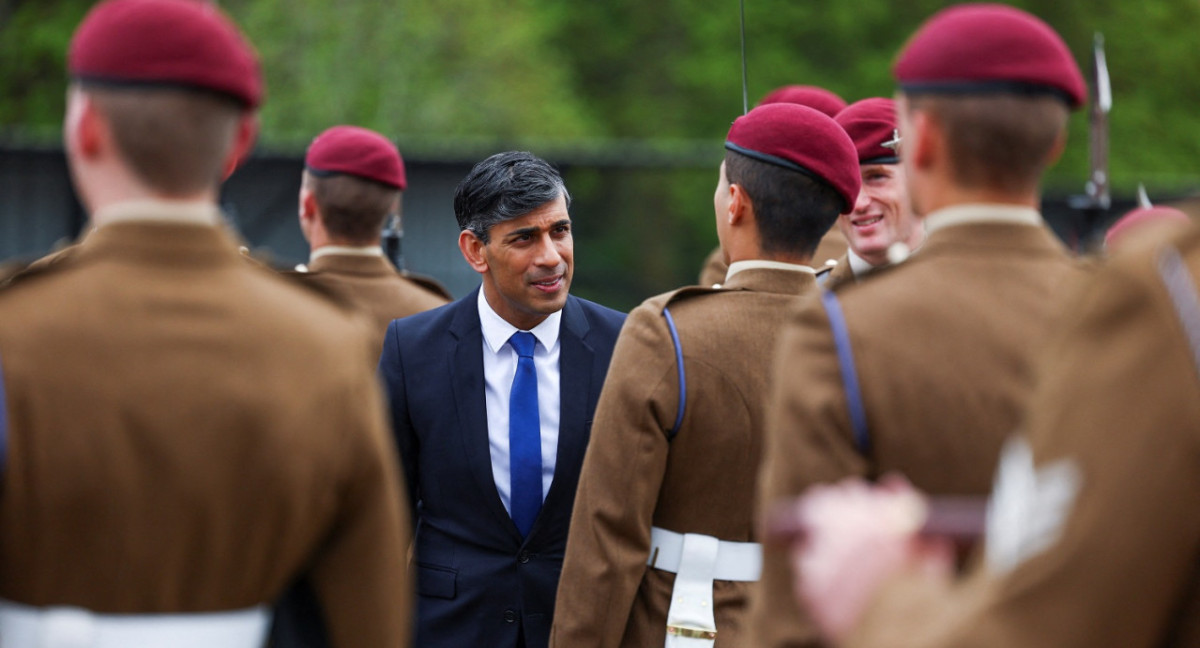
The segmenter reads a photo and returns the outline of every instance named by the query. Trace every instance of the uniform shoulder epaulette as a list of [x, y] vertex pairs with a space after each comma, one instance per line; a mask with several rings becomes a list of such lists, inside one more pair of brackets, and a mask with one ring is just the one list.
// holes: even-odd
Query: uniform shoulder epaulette
[[661, 306], [665, 308], [670, 305], [701, 296], [724, 292], [728, 292], [732, 289], [725, 288], [722, 284], [715, 284], [711, 286], [686, 286], [660, 296], [661, 301]]
[[284, 279], [291, 285], [298, 287], [335, 305], [344, 310], [351, 311], [357, 311], [358, 309], [354, 302], [342, 291], [324, 281], [316, 281], [312, 280], [320, 273], [290, 269], [272, 269], [266, 266], [261, 266], [261, 269]]
[[54, 251], [30, 262], [18, 261], [6, 262], [0, 269], [0, 289], [22, 284], [31, 279], [47, 275], [68, 267], [75, 254], [77, 246], [73, 244]]
[[20, 273], [28, 268], [28, 264], [21, 262], [16, 262], [10, 261], [0, 264], [0, 287], [5, 286], [11, 278]]
[[270, 251], [259, 248], [252, 249], [247, 245], [243, 244], [238, 246], [238, 251], [244, 261], [250, 265], [280, 272], [293, 270], [285, 262], [275, 257]]
[[422, 288], [440, 297], [453, 301], [453, 297], [450, 293], [440, 282], [433, 278], [428, 276], [410, 272], [411, 271], [403, 270], [398, 272], [402, 277], [412, 282]]

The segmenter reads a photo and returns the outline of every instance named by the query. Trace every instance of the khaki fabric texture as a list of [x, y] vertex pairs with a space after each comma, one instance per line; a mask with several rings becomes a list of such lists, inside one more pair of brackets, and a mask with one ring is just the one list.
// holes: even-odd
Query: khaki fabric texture
[[[399, 274], [387, 259], [376, 256], [326, 255], [318, 258], [308, 265], [308, 272], [295, 273], [301, 280], [315, 283], [337, 292], [372, 317], [376, 325], [373, 343], [376, 350], [381, 349], [388, 324], [394, 319], [405, 317], [449, 303], [448, 299]], [[372, 366], [379, 360], [375, 357]]]
[[[649, 299], [630, 314], [619, 338], [598, 407], [578, 489], [557, 601], [551, 645], [561, 648], [663, 645], [674, 574], [647, 567], [651, 525], [680, 533], [699, 533], [738, 543], [756, 541], [753, 513], [770, 364], [783, 319], [801, 294], [817, 290], [810, 273], [775, 269], [748, 269], [734, 275], [723, 289], [690, 288]], [[743, 622], [749, 582], [715, 582], [714, 598], [718, 648], [743, 645]], [[671, 442], [666, 436], [676, 421], [680, 388], [675, 349], [662, 311], [668, 306], [679, 332], [686, 378], [686, 409], [681, 428]]]
[[708, 287], [724, 283], [728, 270], [728, 265], [724, 259], [722, 248], [718, 245], [705, 259], [702, 266], [698, 281], [698, 285]]
[[848, 254], [844, 254], [837, 259], [837, 264], [831, 268], [827, 274], [822, 287], [826, 290], [837, 290], [845, 285], [849, 283], [853, 283], [856, 279], [850, 264]]
[[125, 221], [101, 227], [51, 262], [12, 281], [0, 292], [0, 360], [7, 391], [9, 440], [0, 505], [0, 597], [35, 606], [70, 605], [105, 613], [163, 613], [231, 610], [272, 602], [295, 577], [307, 573], [323, 606], [331, 639], [339, 646], [407, 646], [412, 598], [404, 560], [410, 532], [396, 459], [377, 380], [365, 361], [372, 356], [365, 319], [308, 289], [245, 261], [230, 235], [214, 227]]
[[[829, 318], [818, 298], [808, 298], [790, 319], [782, 335], [768, 417], [759, 506], [799, 494], [812, 485], [853, 476], [875, 477], [897, 471], [921, 489], [932, 494], [983, 495], [990, 490], [1001, 443], [1016, 430], [1033, 388], [1033, 363], [1066, 307], [1063, 302], [1086, 273], [1045, 227], [998, 223], [953, 225], [932, 233], [920, 251], [903, 264], [875, 272], [862, 281], [846, 284], [837, 292], [847, 323], [872, 445], [865, 457], [855, 445]], [[769, 647], [820, 645], [811, 622], [799, 609], [792, 590], [792, 571], [785, 550], [766, 548], [762, 580], [750, 606], [751, 645]]]
[[[881, 594], [850, 646], [941, 647], [1118, 648], [1200, 648], [1200, 428], [1200, 371], [1173, 303], [1158, 272], [1159, 250], [1144, 250], [1115, 261], [1097, 273], [1071, 309], [1072, 314], [1039, 366], [1039, 388], [1032, 401], [1025, 429], [1037, 467], [1064, 460], [1078, 466], [1083, 483], [1057, 542], [1002, 575], [978, 571], [962, 586], [933, 592], [922, 579], [900, 578]], [[1193, 229], [1172, 242], [1185, 260], [1193, 284], [1200, 284], [1200, 230]]]

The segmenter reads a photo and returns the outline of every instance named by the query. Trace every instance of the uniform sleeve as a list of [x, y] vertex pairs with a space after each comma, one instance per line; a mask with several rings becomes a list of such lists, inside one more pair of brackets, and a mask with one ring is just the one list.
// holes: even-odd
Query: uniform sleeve
[[417, 457], [419, 451], [417, 437], [409, 415], [405, 377], [400, 350], [399, 339], [398, 322], [394, 321], [388, 326], [378, 368], [390, 414], [393, 439], [398, 452], [405, 481], [410, 522], [414, 526], [419, 490], [419, 478]]
[[339, 496], [339, 513], [333, 529], [318, 553], [311, 574], [314, 589], [324, 611], [329, 637], [335, 647], [409, 646], [413, 595], [406, 564], [406, 551], [411, 539], [411, 529], [394, 447], [387, 433], [383, 406], [377, 382], [370, 370], [363, 370], [360, 380], [348, 385], [335, 407], [342, 407], [343, 432], [346, 456]]
[[[1106, 269], [1090, 283], [1076, 315], [1046, 357], [1026, 428], [1040, 480], [1048, 467], [1065, 463], [1076, 466], [1082, 479], [1076, 498], [1063, 516], [1054, 541], [1045, 549], [1027, 556], [1010, 572], [980, 578], [982, 593], [968, 609], [948, 606], [955, 596], [930, 597], [927, 605], [911, 606], [904, 618], [894, 612], [911, 590], [899, 584], [879, 599], [853, 646], [1079, 648], [1104, 645], [1137, 648], [1164, 645], [1180, 620], [1184, 603], [1197, 596], [1197, 549], [1200, 545], [1200, 510], [1195, 501], [1200, 488], [1200, 380], [1178, 318], [1159, 278], [1143, 259], [1142, 264]], [[1027, 504], [1034, 511], [1045, 491], [1035, 491]], [[905, 630], [909, 627], [926, 627], [919, 641]]]
[[664, 431], [675, 421], [678, 394], [674, 349], [660, 310], [645, 304], [631, 312], [617, 340], [604, 387], [596, 409], [590, 442], [581, 471], [556, 604], [550, 645], [558, 648], [619, 647], [634, 598], [646, 568], [650, 539], [650, 530], [667, 460], [668, 444]]
[[[759, 479], [759, 521], [772, 505], [782, 499], [797, 496], [812, 484], [835, 481], [848, 476], [866, 474], [866, 463], [853, 444], [848, 411], [835, 347], [827, 316], [817, 295], [803, 301], [781, 335], [767, 409], [763, 462]], [[791, 564], [785, 548], [766, 545], [764, 549], [762, 579], [751, 595], [748, 626], [751, 639], [749, 645], [776, 648], [820, 645], [814, 624], [801, 609], [794, 595]]]

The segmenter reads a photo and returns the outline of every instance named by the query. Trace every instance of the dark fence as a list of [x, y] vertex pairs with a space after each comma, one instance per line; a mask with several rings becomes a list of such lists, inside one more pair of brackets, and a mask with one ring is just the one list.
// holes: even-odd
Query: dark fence
[[[650, 295], [694, 282], [702, 259], [716, 243], [711, 202], [721, 150], [701, 147], [662, 156], [633, 146], [621, 154], [571, 153], [545, 156], [559, 165], [575, 200], [571, 209], [576, 231], [576, 294], [627, 310]], [[76, 238], [86, 224], [86, 214], [74, 196], [61, 148], [0, 145], [0, 259], [37, 257]], [[308, 252], [297, 223], [297, 200], [302, 167], [302, 156], [259, 152], [240, 169], [223, 187], [222, 204], [229, 218], [257, 256], [281, 268], [305, 262]], [[405, 156], [410, 188], [405, 193], [403, 255], [407, 269], [436, 277], [459, 297], [478, 285], [478, 276], [464, 263], [457, 247], [457, 230], [452, 209], [453, 189], [480, 156], [448, 161]], [[1118, 215], [1133, 206], [1132, 200], [1117, 199], [1109, 212], [1089, 216], [1069, 207], [1067, 195], [1048, 195], [1042, 207], [1050, 226], [1071, 248], [1093, 248], [1098, 234]]]

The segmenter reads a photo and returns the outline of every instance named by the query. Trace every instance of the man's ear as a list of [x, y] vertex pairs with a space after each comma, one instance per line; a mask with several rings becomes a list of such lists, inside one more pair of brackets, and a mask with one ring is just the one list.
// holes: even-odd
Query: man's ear
[[95, 158], [111, 140], [111, 135], [107, 122], [92, 99], [86, 93], [80, 92], [73, 99], [78, 102], [77, 117], [68, 124], [75, 131], [68, 136], [75, 138], [78, 153], [85, 159]]
[[747, 218], [753, 219], [754, 213], [753, 205], [743, 186], [739, 184], [732, 184], [729, 186], [730, 194], [729, 209], [726, 215], [729, 226], [740, 226], [746, 223]]
[[1060, 132], [1056, 138], [1053, 146], [1047, 155], [1045, 161], [1045, 166], [1049, 167], [1056, 163], [1064, 151], [1067, 144], [1067, 131], [1065, 126]]
[[226, 159], [223, 171], [222, 180], [227, 180], [234, 172], [249, 156], [254, 146], [259, 130], [259, 123], [257, 117], [254, 113], [247, 112], [242, 115], [238, 122], [234, 145]]
[[308, 230], [317, 222], [318, 216], [318, 206], [314, 194], [311, 189], [302, 184], [299, 196], [299, 210], [298, 214], [301, 228], [307, 235]]
[[484, 249], [486, 247], [483, 241], [470, 230], [461, 230], [459, 238], [459, 248], [464, 258], [473, 270], [481, 274], [488, 272], [489, 268]]
[[922, 169], [929, 168], [940, 157], [944, 150], [944, 139], [942, 129], [936, 119], [927, 111], [916, 111], [911, 114], [912, 136], [911, 149], [908, 141], [903, 142], [905, 156], [912, 155], [913, 168]]

